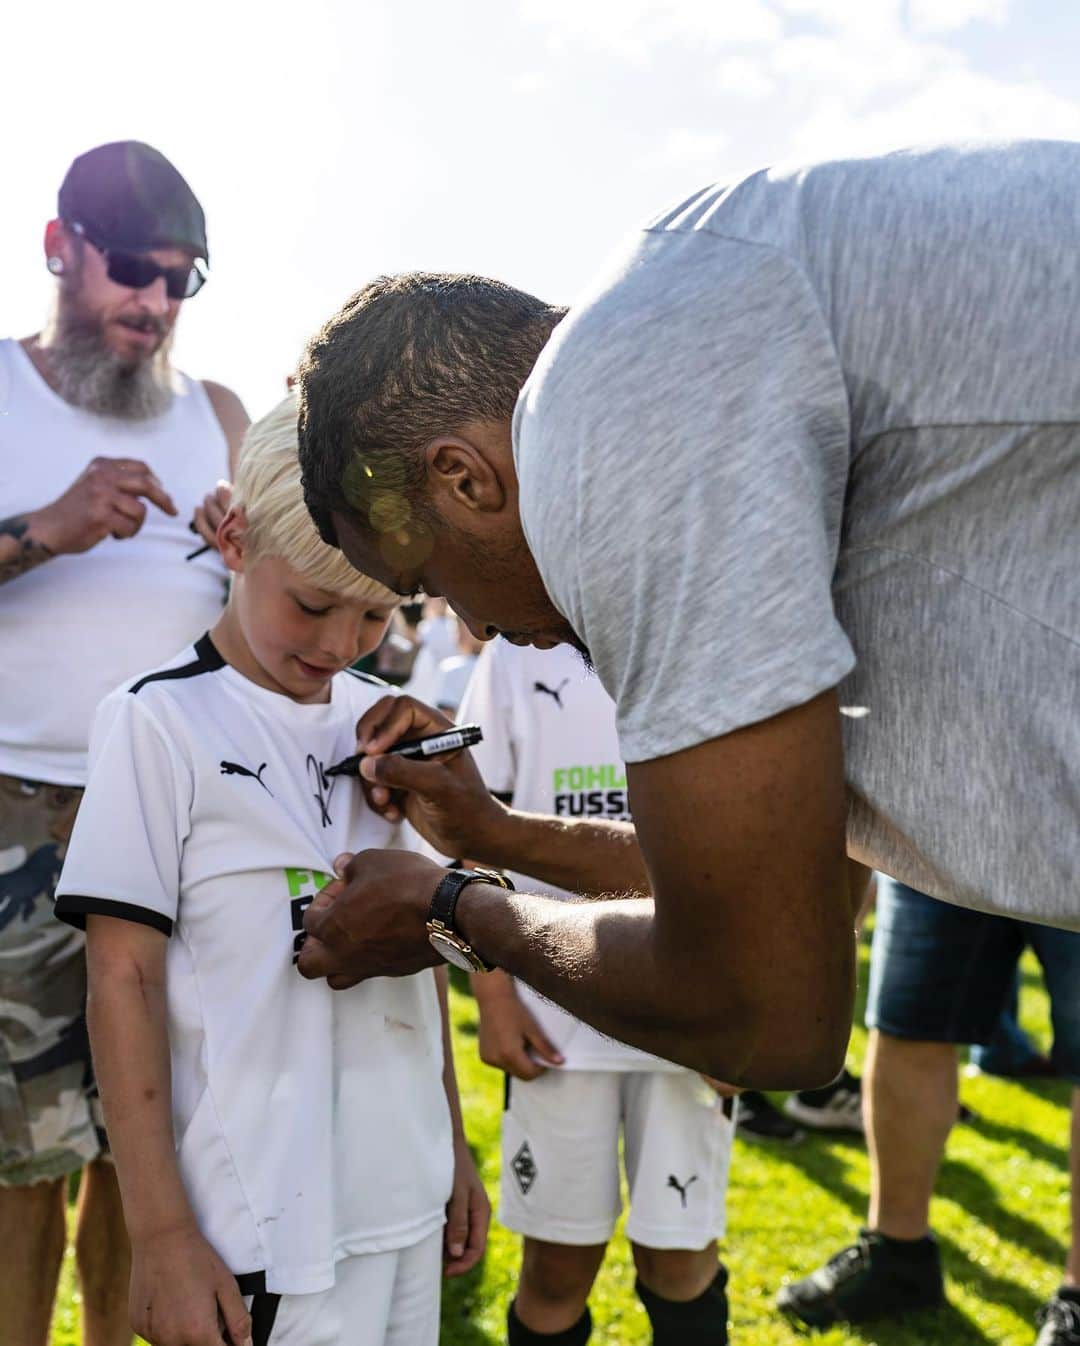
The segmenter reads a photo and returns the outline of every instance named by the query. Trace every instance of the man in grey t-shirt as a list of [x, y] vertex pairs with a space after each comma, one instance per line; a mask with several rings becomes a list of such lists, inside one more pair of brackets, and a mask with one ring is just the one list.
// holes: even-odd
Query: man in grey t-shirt
[[[731, 188], [705, 190], [638, 234], [568, 316], [516, 290], [472, 277], [416, 275], [373, 281], [312, 341], [301, 373], [303, 466], [312, 514], [355, 564], [398, 590], [444, 593], [478, 636], [586, 648], [618, 706], [619, 734], [654, 898], [569, 907], [473, 882], [449, 917], [466, 952], [499, 964], [602, 1031], [725, 1079], [766, 1086], [819, 1084], [841, 1065], [852, 994], [852, 888], [844, 853], [955, 904], [1080, 929], [1078, 801], [1080, 797], [1080, 629], [1076, 529], [1080, 505], [1080, 145], [1032, 142], [930, 151], [755, 175]], [[430, 964], [424, 926], [439, 871], [413, 856], [354, 865], [341, 895], [314, 905], [301, 969], [341, 983]], [[424, 713], [405, 701], [367, 717], [359, 729], [373, 801], [468, 843], [469, 824], [455, 798], [471, 767], [377, 757], [395, 738], [424, 728]], [[604, 823], [550, 824], [549, 854], [605, 844]]]

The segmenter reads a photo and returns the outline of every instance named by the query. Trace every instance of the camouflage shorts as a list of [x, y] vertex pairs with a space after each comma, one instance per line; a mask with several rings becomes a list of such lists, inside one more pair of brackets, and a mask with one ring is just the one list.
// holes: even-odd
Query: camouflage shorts
[[0, 1185], [18, 1186], [73, 1173], [103, 1152], [104, 1142], [99, 1103], [93, 1081], [85, 1019], [86, 975], [83, 934], [58, 921], [52, 913], [54, 891], [82, 790], [0, 776]]

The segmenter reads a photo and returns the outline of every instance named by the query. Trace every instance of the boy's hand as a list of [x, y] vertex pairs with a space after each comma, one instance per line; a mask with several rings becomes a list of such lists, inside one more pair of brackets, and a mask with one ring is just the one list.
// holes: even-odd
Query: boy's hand
[[490, 1203], [463, 1135], [459, 1134], [454, 1139], [454, 1178], [452, 1194], [447, 1206], [447, 1219], [444, 1234], [444, 1276], [451, 1277], [462, 1275], [472, 1269], [482, 1257], [485, 1250], [491, 1214]]
[[[478, 1048], [481, 1061], [519, 1079], [532, 1080], [543, 1074], [549, 1066], [562, 1066], [564, 1058], [546, 1035], [527, 1006], [521, 1001], [511, 979], [499, 971], [484, 975], [484, 989], [476, 995], [479, 1012]], [[488, 987], [487, 983], [497, 980], [497, 984]]]
[[252, 1322], [234, 1277], [196, 1227], [186, 1226], [133, 1240], [129, 1307], [132, 1329], [153, 1346], [252, 1346]]
[[508, 811], [488, 791], [470, 753], [466, 750], [425, 762], [380, 755], [397, 742], [436, 733], [454, 726], [445, 715], [408, 696], [382, 698], [363, 715], [357, 725], [358, 750], [371, 755], [361, 765], [361, 781], [370, 807], [392, 821], [404, 816], [426, 841], [444, 856], [488, 858], [492, 851], [492, 837], [497, 833]]
[[196, 507], [190, 526], [191, 530], [212, 548], [217, 549], [217, 529], [229, 511], [233, 488], [231, 483], [224, 480], [219, 480], [214, 490], [205, 496], [202, 504]]

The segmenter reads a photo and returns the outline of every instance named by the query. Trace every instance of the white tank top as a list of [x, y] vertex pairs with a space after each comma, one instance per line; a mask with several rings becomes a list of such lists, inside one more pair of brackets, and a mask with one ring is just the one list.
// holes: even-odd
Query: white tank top
[[147, 421], [129, 422], [93, 414], [68, 404], [48, 386], [21, 345], [16, 340], [0, 340], [0, 519], [28, 513], [56, 499], [96, 456], [144, 460], [161, 480], [180, 512], [173, 519], [148, 502], [145, 524], [135, 538], [119, 541], [108, 538], [84, 554], [58, 557], [0, 586], [0, 774], [69, 785], [85, 785], [88, 738], [93, 712], [103, 696], [136, 673], [162, 663], [214, 624], [225, 598], [225, 570], [215, 551], [184, 561], [202, 541], [187, 529], [195, 507], [218, 479], [229, 475], [227, 442], [202, 385], [177, 372], [174, 399], [167, 413]]

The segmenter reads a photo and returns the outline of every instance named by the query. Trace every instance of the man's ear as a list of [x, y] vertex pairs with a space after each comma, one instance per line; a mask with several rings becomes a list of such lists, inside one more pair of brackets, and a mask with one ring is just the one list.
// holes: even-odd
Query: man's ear
[[63, 221], [54, 218], [46, 226], [44, 236], [44, 250], [47, 260], [54, 258], [59, 259], [66, 271], [72, 271], [75, 267], [76, 261], [75, 242]]
[[217, 548], [228, 569], [237, 574], [243, 573], [245, 563], [247, 522], [245, 513], [242, 507], [232, 505], [219, 524], [216, 535]]
[[507, 502], [507, 492], [502, 477], [498, 454], [482, 439], [467, 439], [455, 436], [443, 436], [431, 442], [425, 452], [432, 497], [443, 505], [472, 512], [489, 513], [502, 511]]

